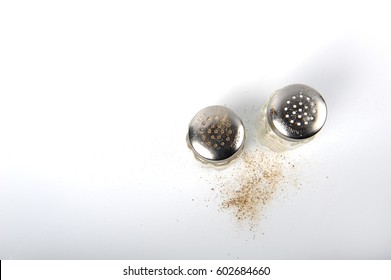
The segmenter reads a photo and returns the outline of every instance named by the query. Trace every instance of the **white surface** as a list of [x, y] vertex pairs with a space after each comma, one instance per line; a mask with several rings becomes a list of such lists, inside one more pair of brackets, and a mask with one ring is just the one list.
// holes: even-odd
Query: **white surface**
[[[136, 270], [141, 267], [154, 268], [158, 269], [164, 267], [168, 269], [176, 269], [180, 266], [184, 275], [190, 268], [194, 274], [196, 272], [192, 269], [206, 269], [208, 274], [199, 276], [197, 278], [210, 279], [226, 279], [235, 278], [230, 275], [218, 275], [222, 267], [249, 267], [267, 270], [265, 267], [270, 267], [270, 272], [269, 277], [278, 280], [288, 279], [297, 280], [312, 280], [315, 274], [317, 279], [322, 280], [334, 279], [337, 274], [339, 279], [364, 278], [382, 280], [389, 280], [391, 276], [390, 265], [390, 261], [384, 260], [311, 260], [269, 260], [265, 261], [253, 260], [102, 260], [29, 260], [9, 261], [7, 260], [2, 262], [2, 275], [3, 279], [12, 280], [27, 279], [36, 280], [52, 280], [54, 274], [58, 280], [75, 279], [89, 279], [102, 280], [111, 279], [113, 280], [122, 279], [126, 276], [132, 279], [131, 275], [123, 275], [124, 269], [127, 273], [128, 268]], [[162, 276], [144, 275], [137, 275], [136, 279], [169, 278]], [[261, 277], [258, 275], [250, 274], [245, 275], [235, 276], [246, 280]], [[180, 278], [192, 278], [189, 275]], [[161, 273], [165, 274], [163, 268]]]
[[[0, 259], [46, 259], [259, 258], [286, 259], [391, 258], [391, 187], [389, 181], [390, 164], [391, 78], [391, 21], [386, 4], [375, 1], [356, 2], [274, 1], [267, 3], [247, 1], [198, 1], [193, 3], [181, 1], [66, 1], [62, 3], [49, 1], [2, 1], [0, 5]], [[276, 200], [268, 209], [268, 218], [261, 222], [261, 233], [255, 238], [244, 228], [239, 228], [230, 212], [219, 211], [219, 198], [206, 202], [211, 196], [210, 181], [203, 179], [220, 172], [200, 167], [186, 146], [185, 138], [188, 122], [199, 109], [214, 104], [225, 104], [246, 121], [249, 135], [253, 135], [252, 119], [257, 114], [246, 109], [254, 105], [258, 110], [273, 91], [290, 83], [305, 83], [320, 91], [328, 103], [329, 117], [325, 127], [313, 142], [291, 153], [289, 157], [302, 159], [302, 188], [288, 199]]]

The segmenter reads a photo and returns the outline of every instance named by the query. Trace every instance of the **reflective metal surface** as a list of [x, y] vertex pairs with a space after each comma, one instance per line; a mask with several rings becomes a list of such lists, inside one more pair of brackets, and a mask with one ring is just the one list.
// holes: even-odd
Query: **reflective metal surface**
[[293, 84], [276, 91], [271, 97], [268, 105], [266, 114], [268, 122], [272, 130], [279, 136], [287, 140], [294, 141], [299, 141], [314, 136], [323, 126], [327, 117], [327, 109], [325, 101], [319, 93], [314, 89], [308, 86], [301, 84]]
[[196, 158], [205, 163], [210, 163], [216, 165], [225, 165], [238, 156], [242, 150], [245, 138], [245, 130], [242, 122], [238, 116], [231, 110], [223, 106], [210, 106], [198, 112], [190, 122], [187, 137], [188, 146], [193, 150]]

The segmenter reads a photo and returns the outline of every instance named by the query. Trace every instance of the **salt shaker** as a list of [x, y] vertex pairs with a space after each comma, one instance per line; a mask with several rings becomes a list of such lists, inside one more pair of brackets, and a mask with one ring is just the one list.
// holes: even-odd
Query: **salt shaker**
[[195, 157], [202, 162], [216, 166], [223, 166], [228, 164], [239, 156], [243, 149], [245, 137], [245, 131], [244, 126], [240, 118], [229, 108], [222, 106], [211, 106], [203, 109], [194, 116], [189, 125], [187, 137], [187, 142], [188, 146], [193, 152]]
[[308, 86], [301, 84], [292, 84], [278, 90], [271, 95], [269, 102], [262, 107], [257, 123], [259, 140], [265, 145], [276, 152], [280, 152], [295, 148], [311, 141], [324, 125], [327, 117], [327, 109], [326, 104], [322, 96], [314, 89]]

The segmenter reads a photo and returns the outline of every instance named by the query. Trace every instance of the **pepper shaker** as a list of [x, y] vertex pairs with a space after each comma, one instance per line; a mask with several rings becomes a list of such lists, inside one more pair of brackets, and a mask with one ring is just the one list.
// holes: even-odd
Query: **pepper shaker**
[[222, 166], [226, 165], [239, 156], [243, 149], [245, 137], [245, 131], [244, 126], [240, 118], [229, 108], [222, 106], [211, 106], [203, 109], [194, 116], [189, 125], [187, 137], [187, 142], [188, 146], [193, 152], [195, 157], [203, 163], [210, 164], [216, 166]]

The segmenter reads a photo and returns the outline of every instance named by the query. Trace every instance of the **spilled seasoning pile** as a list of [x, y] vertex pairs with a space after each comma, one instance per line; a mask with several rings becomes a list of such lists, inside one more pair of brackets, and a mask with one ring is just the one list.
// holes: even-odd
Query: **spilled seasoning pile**
[[264, 214], [265, 207], [269, 205], [279, 192], [284, 190], [287, 177], [287, 169], [293, 167], [287, 161], [285, 156], [266, 150], [257, 150], [243, 152], [242, 161], [235, 169], [233, 177], [224, 182], [220, 189], [223, 200], [221, 207], [224, 210], [232, 210], [238, 222], [244, 222], [246, 221], [250, 223], [252, 229]]

